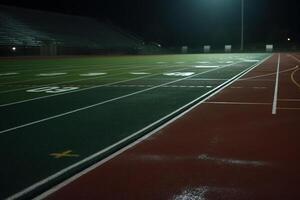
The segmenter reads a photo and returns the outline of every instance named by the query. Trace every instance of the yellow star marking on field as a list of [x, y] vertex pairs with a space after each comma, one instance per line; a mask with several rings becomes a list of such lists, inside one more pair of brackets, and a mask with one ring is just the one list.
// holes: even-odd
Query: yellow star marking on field
[[60, 153], [51, 153], [50, 156], [52, 156], [57, 159], [61, 158], [70, 157], [80, 157], [78, 156], [80, 155], [76, 154], [71, 153], [74, 151], [70, 150], [65, 151]]

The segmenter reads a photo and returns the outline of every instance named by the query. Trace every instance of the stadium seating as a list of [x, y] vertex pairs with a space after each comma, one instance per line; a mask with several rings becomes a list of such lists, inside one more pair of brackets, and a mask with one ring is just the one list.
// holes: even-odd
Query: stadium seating
[[6, 6], [0, 6], [0, 46], [18, 46], [39, 47], [47, 43], [55, 43], [58, 47], [73, 48], [105, 50], [124, 49], [138, 49], [142, 44], [142, 40], [131, 34], [109, 24], [101, 22], [91, 18], [68, 15], [49, 12], [26, 9]]

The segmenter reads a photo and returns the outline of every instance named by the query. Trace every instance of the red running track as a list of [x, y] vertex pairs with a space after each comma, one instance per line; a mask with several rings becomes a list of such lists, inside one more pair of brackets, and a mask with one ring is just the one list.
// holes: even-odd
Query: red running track
[[[150, 137], [82, 176], [61, 187], [62, 185], [43, 195], [52, 200], [63, 199], [152, 199], [206, 199], [210, 200], [225, 199], [273, 199], [300, 199], [299, 189], [300, 185], [300, 89], [300, 70], [295, 66], [300, 65], [300, 55], [281, 54], [279, 72], [277, 74], [278, 54], [274, 54], [271, 58], [239, 80], [216, 95]], [[274, 99], [276, 80], [278, 75], [278, 98]], [[276, 114], [271, 113], [275, 108]]]

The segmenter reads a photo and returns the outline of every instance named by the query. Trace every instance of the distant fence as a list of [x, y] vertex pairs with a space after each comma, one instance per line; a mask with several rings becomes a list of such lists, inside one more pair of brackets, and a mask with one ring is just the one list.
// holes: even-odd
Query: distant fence
[[[17, 46], [13, 45], [9, 46], [5, 45], [7, 46], [0, 46], [0, 56], [4, 57], [9, 56], [53, 56], [74, 55], [104, 55], [125, 54], [143, 54], [143, 52], [139, 52], [138, 48], [131, 48], [103, 49], [99, 49], [80, 47], [67, 47], [51, 45], [49, 46]], [[147, 53], [145, 50], [145, 54], [151, 54], [155, 52], [149, 52]]]
[[[130, 55], [137, 55], [172, 54], [187, 54], [210, 53], [241, 53], [241, 52], [238, 46], [230, 45], [218, 46], [208, 45], [204, 45], [200, 47], [191, 47], [187, 46], [166, 48], [162, 47], [158, 47], [154, 45], [150, 45], [138, 46], [130, 48], [112, 48], [100, 49], [85, 47], [67, 47], [57, 44], [49, 44], [45, 45], [38, 46], [10, 45], [4, 45], [0, 46], [0, 57], [11, 56], [52, 56], [75, 55], [123, 55], [121, 54]], [[296, 52], [300, 51], [300, 48], [295, 46], [291, 47], [283, 47], [279, 48], [276, 44], [268, 44], [266, 45], [250, 46], [243, 51], [244, 52], [254, 53], [257, 52]]]

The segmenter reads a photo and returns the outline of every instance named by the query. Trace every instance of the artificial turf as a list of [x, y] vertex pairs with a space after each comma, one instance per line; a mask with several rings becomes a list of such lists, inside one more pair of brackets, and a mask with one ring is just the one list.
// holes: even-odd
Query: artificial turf
[[[0, 146], [2, 157], [0, 176], [0, 198], [4, 198], [12, 195], [110, 146], [163, 118], [169, 114], [208, 92], [243, 71], [249, 68], [268, 56], [268, 54], [203, 54], [201, 55], [130, 56], [92, 57], [45, 59], [20, 59], [0, 60], [0, 113], [2, 117], [0, 124]], [[131, 139], [97, 155], [92, 159], [79, 165], [38, 188], [38, 192], [43, 190], [92, 163], [103, 158], [154, 128], [153, 126]], [[55, 87], [59, 88], [72, 87], [77, 89], [67, 92], [58, 93], [38, 92], [28, 92], [28, 90], [35, 89], [43, 87]], [[50, 154], [62, 152], [70, 149], [79, 156], [56, 158]], [[89, 73], [106, 73], [101, 75], [88, 77], [80, 75]], [[38, 76], [47, 73], [66, 73], [58, 76]], [[195, 73], [188, 76], [177, 76], [188, 72]], [[169, 74], [175, 72], [181, 72], [175, 76]], [[4, 75], [7, 73], [17, 73], [10, 75]], [[142, 74], [131, 74], [137, 72]]]

